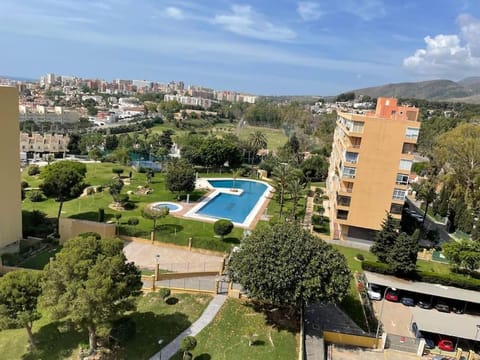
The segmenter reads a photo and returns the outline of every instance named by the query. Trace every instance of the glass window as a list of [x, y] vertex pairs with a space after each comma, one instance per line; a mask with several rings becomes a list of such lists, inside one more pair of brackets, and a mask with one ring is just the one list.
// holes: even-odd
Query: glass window
[[401, 159], [399, 165], [399, 169], [404, 170], [410, 171], [411, 169], [412, 164], [412, 160]]
[[337, 219], [346, 220], [347, 220], [348, 216], [348, 214], [349, 212], [345, 210], [337, 210]]
[[399, 173], [396, 178], [396, 184], [401, 185], [408, 185], [409, 176], [408, 175]]
[[419, 128], [415, 128], [409, 127], [406, 130], [405, 138], [406, 137], [408, 139], [417, 139], [419, 134]]
[[355, 178], [356, 170], [356, 168], [352, 167], [344, 167], [342, 172], [342, 176], [344, 177], [351, 178]]
[[350, 152], [346, 152], [345, 155], [345, 161], [347, 162], [356, 164], [358, 161], [358, 153]]
[[390, 213], [395, 214], [402, 214], [403, 206], [403, 204], [395, 204], [393, 203], [391, 204]]
[[394, 189], [393, 196], [392, 198], [395, 200], [405, 200], [406, 190], [398, 189]]

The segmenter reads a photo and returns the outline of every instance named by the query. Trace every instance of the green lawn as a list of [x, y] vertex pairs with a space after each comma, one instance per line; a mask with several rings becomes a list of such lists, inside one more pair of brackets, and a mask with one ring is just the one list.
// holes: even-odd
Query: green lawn
[[[147, 359], [155, 353], [160, 350], [159, 339], [164, 339], [164, 346], [195, 321], [206, 307], [211, 299], [210, 295], [198, 295], [180, 294], [174, 295], [179, 301], [173, 305], [168, 305], [155, 294], [148, 294], [138, 300], [138, 307], [137, 311], [129, 315], [136, 323], [136, 334], [134, 338], [129, 340], [126, 345], [126, 349], [117, 354], [116, 359]], [[35, 338], [37, 342], [37, 350], [33, 353], [27, 353], [27, 334], [25, 329], [5, 330], [0, 332], [0, 358], [12, 360], [28, 360], [41, 359], [45, 360], [70, 359], [78, 358], [79, 346], [88, 344], [88, 334], [64, 322], [52, 322], [47, 315], [34, 323], [33, 329]]]
[[[192, 353], [195, 359], [240, 360], [248, 359], [253, 360], [295, 359], [297, 355], [297, 342], [296, 338], [297, 332], [296, 328], [291, 328], [285, 325], [285, 316], [278, 314], [278, 310], [269, 312], [269, 320], [264, 313], [255, 311], [248, 303], [233, 299], [227, 299], [225, 304], [217, 315], [213, 322], [208, 326], [197, 336], [197, 346]], [[248, 343], [249, 334], [256, 334], [252, 338], [254, 342], [250, 347]], [[182, 355], [178, 354], [173, 359], [180, 360]], [[283, 318], [283, 322], [279, 324], [278, 318]], [[277, 319], [272, 318], [277, 314]]]
[[220, 124], [216, 126], [216, 130], [217, 134], [221, 134], [224, 129], [228, 129], [227, 133], [238, 135], [240, 139], [244, 140], [248, 138], [250, 134], [256, 131], [260, 131], [264, 134], [267, 139], [267, 148], [270, 150], [276, 150], [281, 147], [286, 143], [288, 139], [283, 130], [284, 129], [278, 129], [263, 127], [250, 126], [246, 126], [240, 129], [236, 129], [236, 125]]
[[54, 256], [56, 252], [60, 250], [58, 247], [53, 249], [48, 249], [30, 258], [24, 262], [19, 265], [20, 266], [26, 268], [39, 270], [43, 270], [44, 266], [49, 262], [50, 258]]

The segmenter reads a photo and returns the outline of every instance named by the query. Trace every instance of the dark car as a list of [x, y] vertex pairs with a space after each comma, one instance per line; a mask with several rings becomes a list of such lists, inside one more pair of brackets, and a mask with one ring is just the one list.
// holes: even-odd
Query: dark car
[[425, 337], [424, 339], [425, 341], [425, 347], [428, 349], [434, 349], [435, 347], [435, 343], [433, 339]]
[[431, 309], [433, 306], [432, 301], [429, 299], [425, 298], [421, 298], [417, 303], [418, 306], [423, 309]]
[[449, 305], [443, 302], [439, 302], [435, 305], [435, 309], [439, 311], [440, 312], [444, 312], [448, 313], [450, 312], [450, 308]]
[[406, 306], [415, 306], [415, 302], [413, 298], [409, 296], [403, 296], [400, 300], [401, 303]]
[[411, 326], [411, 329], [416, 338], [420, 338], [421, 336], [421, 334], [418, 328], [418, 326], [416, 322], [413, 322]]
[[452, 311], [457, 314], [463, 314], [464, 312], [465, 305], [464, 305], [460, 303], [453, 303], [451, 307]]

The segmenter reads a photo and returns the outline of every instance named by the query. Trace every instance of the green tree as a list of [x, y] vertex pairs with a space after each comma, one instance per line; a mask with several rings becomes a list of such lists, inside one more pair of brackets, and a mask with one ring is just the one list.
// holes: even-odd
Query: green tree
[[37, 310], [37, 300], [41, 293], [40, 281], [41, 273], [36, 271], [28, 270], [19, 270], [9, 272], [0, 278], [0, 330], [5, 329], [24, 327], [27, 331], [29, 338], [30, 344], [35, 347], [32, 330], [33, 321], [40, 319], [40, 314]]
[[195, 188], [195, 184], [196, 178], [195, 171], [193, 167], [187, 160], [179, 158], [173, 158], [166, 164], [166, 185], [168, 190], [172, 192], [183, 193], [187, 193], [193, 191]]
[[476, 241], [468, 240], [462, 240], [460, 241], [452, 241], [448, 243], [443, 244], [442, 249], [444, 254], [450, 262], [453, 268], [464, 268], [470, 271], [474, 271], [480, 267], [480, 242]]
[[328, 174], [328, 163], [322, 155], [314, 155], [307, 159], [302, 162], [300, 166], [304, 176], [308, 181], [324, 181]]
[[224, 236], [230, 234], [234, 227], [233, 223], [230, 220], [226, 219], [218, 219], [214, 224], [214, 230], [215, 234], [221, 236], [222, 241], [224, 240]]
[[290, 195], [293, 204], [292, 209], [292, 218], [295, 219], [297, 218], [297, 211], [298, 203], [303, 194], [305, 188], [305, 184], [303, 180], [299, 177], [293, 177], [291, 178], [290, 178], [287, 184], [287, 191]]
[[314, 236], [295, 223], [280, 223], [270, 227], [257, 228], [242, 243], [240, 250], [234, 253], [229, 264], [229, 273], [232, 279], [242, 285], [256, 299], [274, 304], [288, 306], [298, 311], [304, 304], [318, 301], [329, 302], [340, 302], [348, 292], [351, 276], [345, 257], [332, 247]]
[[247, 142], [249, 146], [253, 152], [253, 156], [251, 157], [252, 161], [258, 151], [258, 150], [267, 148], [268, 143], [267, 138], [264, 133], [258, 130], [254, 132], [249, 134]]
[[69, 320], [82, 327], [87, 329], [89, 334], [89, 353], [95, 352], [97, 345], [97, 327], [102, 326], [107, 326], [113, 321], [119, 318], [127, 311], [135, 310], [136, 302], [135, 297], [140, 295], [142, 286], [140, 272], [133, 262], [128, 262], [123, 252], [123, 241], [116, 239], [103, 239], [97, 240], [93, 237], [77, 237], [67, 241], [56, 255], [55, 259], [47, 264], [44, 270], [45, 274], [42, 285], [42, 295], [39, 302], [50, 310], [52, 318], [58, 320]]
[[55, 198], [59, 203], [59, 207], [57, 217], [57, 234], [59, 230], [59, 221], [64, 201], [74, 198], [80, 195], [85, 186], [83, 182], [87, 171], [86, 166], [82, 163], [71, 161], [59, 161], [45, 167], [42, 171], [40, 176], [43, 180], [42, 184], [40, 184], [40, 188], [46, 196]]
[[377, 256], [380, 261], [384, 263], [388, 261], [390, 251], [393, 247], [398, 236], [399, 229], [398, 225], [398, 221], [393, 218], [390, 213], [387, 213], [386, 217], [382, 223], [381, 230], [377, 234], [375, 238], [374, 244], [370, 247], [370, 252]]
[[437, 196], [436, 192], [435, 185], [432, 181], [426, 181], [416, 184], [412, 184], [412, 188], [417, 192], [415, 196], [417, 200], [424, 202], [425, 206], [424, 214], [422, 220], [422, 225], [424, 225], [425, 219], [427, 215], [429, 206], [434, 202]]
[[190, 351], [194, 349], [197, 345], [197, 341], [195, 337], [191, 336], [186, 336], [188, 337], [183, 338], [181, 342], [180, 349], [182, 351], [183, 355], [182, 359], [184, 360], [191, 359], [192, 357], [190, 353]]
[[120, 168], [113, 168], [112, 171], [112, 173], [116, 174], [118, 179], [122, 178], [121, 177], [121, 175], [124, 171], [124, 169]]
[[280, 220], [283, 214], [283, 209], [285, 201], [285, 196], [290, 176], [290, 169], [288, 164], [282, 163], [275, 167], [272, 172], [273, 178], [275, 182], [274, 185], [278, 195], [278, 199], [280, 206], [279, 215]]
[[388, 256], [387, 260], [389, 265], [393, 270], [397, 274], [401, 275], [413, 273], [416, 269], [416, 265], [418, 249], [418, 241], [414, 236], [409, 236], [405, 233], [401, 233], [394, 242], [393, 246], [389, 249]]
[[142, 208], [141, 213], [144, 218], [149, 219], [153, 221], [152, 235], [152, 239], [155, 240], [155, 238], [156, 224], [159, 219], [166, 217], [169, 213], [169, 208], [167, 207], [154, 207], [150, 206], [147, 204]]
[[116, 178], [118, 179], [112, 181], [108, 184], [107, 185], [110, 194], [115, 202], [120, 203], [122, 199], [121, 194], [122, 196], [121, 191], [124, 185], [123, 181], [120, 178]]
[[88, 153], [88, 157], [93, 160], [96, 161], [100, 160], [101, 159], [103, 155], [101, 150], [99, 148], [95, 147], [93, 147]]

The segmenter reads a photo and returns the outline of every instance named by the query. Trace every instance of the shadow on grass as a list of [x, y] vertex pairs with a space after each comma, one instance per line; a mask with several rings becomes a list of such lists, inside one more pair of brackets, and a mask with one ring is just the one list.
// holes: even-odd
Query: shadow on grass
[[[91, 212], [86, 212], [74, 214], [68, 217], [70, 218], [84, 220], [94, 221], [98, 221], [99, 214], [97, 212], [89, 211]], [[109, 213], [105, 213], [104, 217], [105, 221], [106, 222], [111, 220], [115, 220], [114, 215]]]
[[[253, 300], [251, 302], [245, 303], [245, 306], [251, 307], [256, 312], [264, 314], [267, 325], [275, 327], [278, 331], [287, 331], [291, 333], [296, 334], [299, 330], [299, 316], [289, 308], [274, 305], [260, 302]], [[264, 345], [260, 343], [256, 345]]]
[[227, 237], [229, 238], [224, 238], [223, 241], [224, 243], [231, 244], [240, 244], [240, 239], [235, 237]]
[[358, 296], [354, 296], [352, 293], [348, 293], [340, 304], [341, 309], [361, 328], [365, 331], [368, 331], [368, 329], [363, 312], [363, 308]]
[[52, 322], [42, 327], [33, 335], [36, 343], [36, 349], [29, 353], [22, 356], [22, 360], [51, 359], [62, 359], [71, 357], [74, 351], [78, 348], [81, 343], [88, 343], [88, 333], [82, 330], [78, 330], [71, 322]]
[[163, 347], [158, 344], [159, 340], [163, 340], [162, 346], [166, 346], [169, 343], [184, 330], [189, 327], [191, 323], [186, 315], [178, 312], [171, 314], [156, 314], [152, 312], [135, 312], [128, 316], [136, 323], [136, 335], [125, 343], [123, 349], [121, 359], [148, 359]]
[[195, 357], [194, 360], [209, 360], [211, 359], [211, 355], [209, 354], [204, 353], [202, 354], [201, 354]]
[[166, 304], [170, 305], [174, 305], [178, 303], [179, 299], [178, 301], [178, 298], [173, 297], [169, 297], [165, 302], [166, 302]]
[[158, 225], [156, 228], [156, 233], [162, 234], [163, 233], [167, 233], [172, 234], [177, 233], [183, 230], [185, 228], [181, 225], [177, 224], [161, 224], [163, 225]]

